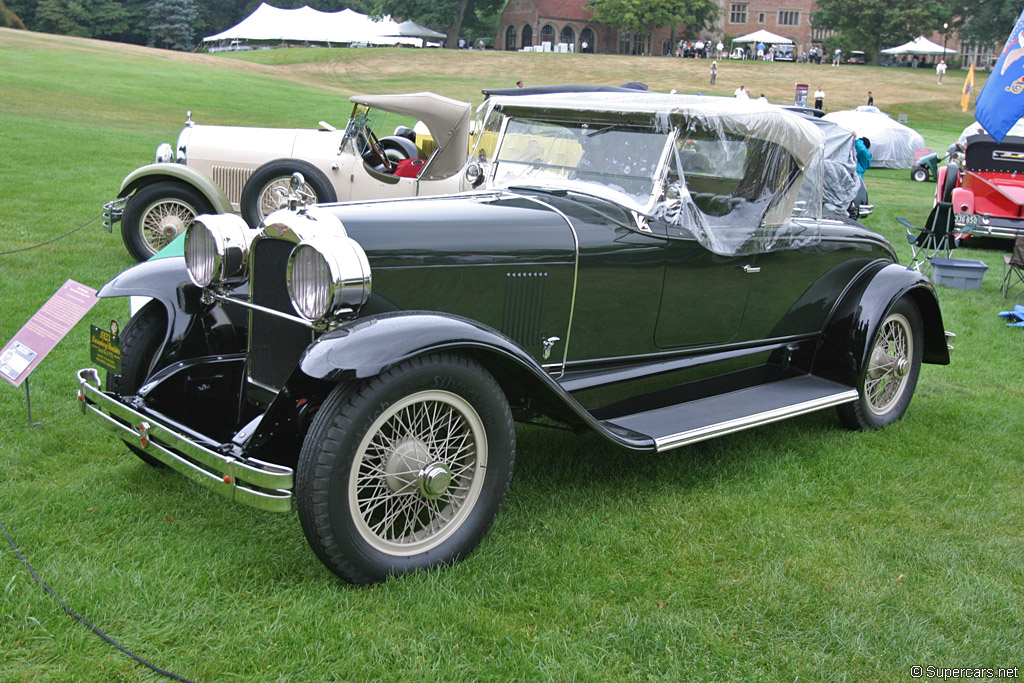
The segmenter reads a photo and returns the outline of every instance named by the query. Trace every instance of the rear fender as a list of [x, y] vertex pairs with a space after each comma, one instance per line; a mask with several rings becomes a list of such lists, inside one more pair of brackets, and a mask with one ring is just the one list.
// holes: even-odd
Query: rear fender
[[131, 173], [123, 180], [117, 198], [125, 198], [140, 189], [155, 182], [168, 181], [180, 182], [191, 186], [204, 195], [214, 208], [213, 213], [231, 213], [233, 209], [231, 203], [225, 193], [215, 182], [205, 175], [187, 166], [175, 163], [153, 163], [139, 168]]
[[953, 211], [957, 213], [975, 213], [975, 199], [974, 194], [971, 190], [960, 187], [953, 190], [952, 199]]
[[885, 314], [897, 300], [907, 295], [914, 301], [920, 311], [924, 330], [923, 362], [944, 365], [950, 362], [940, 308], [934, 286], [923, 274], [899, 264], [876, 264], [868, 269], [852, 284], [834, 310], [822, 336], [816, 356], [814, 374], [852, 386], [856, 385], [869, 353], [871, 342]]

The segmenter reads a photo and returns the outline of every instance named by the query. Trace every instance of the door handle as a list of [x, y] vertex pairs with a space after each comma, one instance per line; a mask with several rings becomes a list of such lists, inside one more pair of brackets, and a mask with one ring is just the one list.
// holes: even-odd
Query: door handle
[[755, 273], [759, 273], [761, 269], [760, 267], [752, 266], [748, 264], [743, 266], [742, 268], [745, 273], [751, 274]]

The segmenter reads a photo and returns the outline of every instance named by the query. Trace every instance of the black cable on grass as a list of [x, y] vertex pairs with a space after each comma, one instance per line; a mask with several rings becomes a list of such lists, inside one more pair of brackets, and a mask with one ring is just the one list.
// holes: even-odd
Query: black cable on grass
[[27, 247], [3, 252], [0, 252], [0, 256], [8, 255], [26, 251], [45, 246], [65, 238], [86, 227], [100, 218], [104, 214], [100, 213], [95, 217], [64, 234], [42, 243]]
[[0, 528], [5, 536], [11, 548], [30, 573], [35, 582], [54, 598], [68, 615], [86, 626], [102, 639], [132, 659], [155, 672], [171, 679], [185, 683], [195, 683], [191, 680], [158, 667], [130, 651], [112, 638], [100, 630], [86, 619], [69, 608], [63, 599], [59, 596], [41, 579], [27, 560], [17, 547], [13, 539], [1, 521]]

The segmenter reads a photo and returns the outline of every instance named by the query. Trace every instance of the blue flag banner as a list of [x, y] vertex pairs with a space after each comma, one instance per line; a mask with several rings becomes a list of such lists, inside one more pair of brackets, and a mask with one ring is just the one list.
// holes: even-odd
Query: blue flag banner
[[1022, 12], [1015, 24], [994, 68], [976, 101], [975, 110], [976, 119], [997, 142], [1002, 140], [1014, 123], [1024, 115], [1024, 12]]

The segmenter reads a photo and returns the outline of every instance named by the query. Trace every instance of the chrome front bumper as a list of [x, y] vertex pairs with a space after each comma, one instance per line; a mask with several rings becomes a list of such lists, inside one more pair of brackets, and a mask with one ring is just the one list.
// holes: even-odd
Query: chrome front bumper
[[107, 203], [103, 207], [103, 226], [108, 229], [108, 233], [112, 231], [113, 225], [120, 221], [128, 199], [126, 198], [120, 198]]
[[293, 469], [249, 458], [244, 460], [217, 452], [180, 433], [175, 429], [116, 400], [102, 390], [98, 372], [90, 368], [77, 371], [79, 403], [83, 414], [87, 415], [91, 412], [111, 428], [133, 436], [138, 448], [188, 478], [236, 502], [258, 509], [277, 512], [288, 512], [291, 508], [294, 474]]

